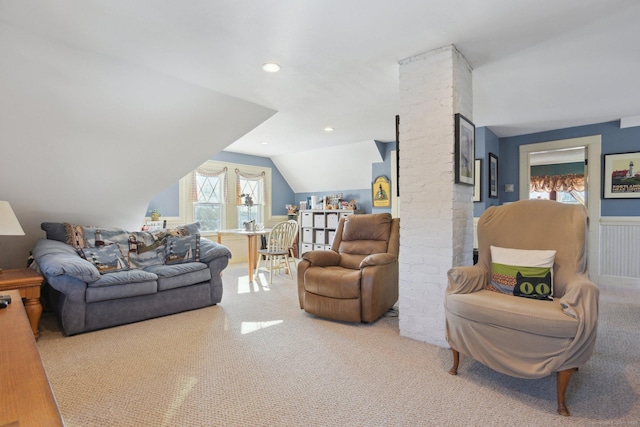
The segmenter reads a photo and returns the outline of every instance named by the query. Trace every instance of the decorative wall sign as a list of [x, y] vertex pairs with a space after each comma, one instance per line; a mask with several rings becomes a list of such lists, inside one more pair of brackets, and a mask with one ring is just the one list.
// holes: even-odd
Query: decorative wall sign
[[388, 179], [384, 176], [378, 176], [374, 181], [372, 185], [372, 199], [373, 207], [390, 207], [390, 184]]
[[474, 170], [475, 148], [475, 125], [458, 112], [455, 116], [455, 183], [460, 183], [470, 185], [474, 185]]
[[627, 152], [629, 153], [607, 154], [604, 155], [603, 192], [603, 198], [640, 198], [640, 152]]

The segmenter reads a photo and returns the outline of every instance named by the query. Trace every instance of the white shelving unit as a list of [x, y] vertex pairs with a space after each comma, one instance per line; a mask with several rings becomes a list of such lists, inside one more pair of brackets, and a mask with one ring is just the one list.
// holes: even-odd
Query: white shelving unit
[[313, 250], [330, 250], [332, 245], [340, 218], [353, 214], [353, 210], [301, 210], [299, 214], [300, 222], [300, 228], [299, 255], [301, 256], [306, 252]]

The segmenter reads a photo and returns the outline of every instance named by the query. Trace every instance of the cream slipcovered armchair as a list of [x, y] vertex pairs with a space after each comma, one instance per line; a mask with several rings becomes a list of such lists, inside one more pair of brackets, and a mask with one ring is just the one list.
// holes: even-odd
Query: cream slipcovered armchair
[[307, 312], [318, 316], [336, 320], [352, 322], [373, 322], [391, 308], [398, 299], [398, 285], [399, 219], [392, 219], [390, 214], [374, 214], [350, 215], [340, 219], [331, 250], [327, 251], [318, 250], [305, 253], [298, 266], [298, 291], [300, 307]]
[[[445, 308], [447, 340], [453, 351], [453, 366], [449, 373], [456, 375], [460, 353], [467, 355], [499, 372], [516, 377], [534, 379], [557, 373], [557, 392], [558, 412], [563, 415], [570, 415], [565, 403], [565, 392], [572, 374], [589, 359], [593, 351], [597, 329], [599, 289], [588, 279], [586, 268], [586, 211], [582, 205], [570, 205], [544, 200], [526, 200], [498, 207], [489, 207], [480, 218], [478, 224], [479, 259], [477, 265], [453, 268], [448, 273], [448, 286], [445, 298]], [[519, 270], [516, 274], [514, 292], [532, 296], [538, 294], [539, 299], [529, 298], [501, 293], [488, 287], [501, 288], [501, 283], [508, 282], [511, 265], [503, 259], [505, 252], [523, 254], [518, 265], [528, 264], [542, 252], [521, 252], [508, 249], [537, 250], [556, 251], [547, 265], [552, 265], [553, 277], [553, 300], [544, 299], [545, 286], [543, 278], [523, 277]], [[543, 268], [538, 265], [530, 268]]]

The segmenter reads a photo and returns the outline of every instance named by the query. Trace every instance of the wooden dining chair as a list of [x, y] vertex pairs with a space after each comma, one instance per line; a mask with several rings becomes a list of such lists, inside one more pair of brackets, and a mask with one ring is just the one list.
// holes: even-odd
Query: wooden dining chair
[[260, 269], [262, 258], [264, 258], [270, 273], [270, 278], [269, 283], [272, 283], [274, 269], [285, 268], [290, 277], [293, 278], [291, 271], [294, 263], [289, 249], [293, 246], [293, 242], [298, 231], [298, 225], [296, 221], [290, 220], [275, 225], [267, 237], [266, 248], [258, 250], [258, 262], [256, 270]]

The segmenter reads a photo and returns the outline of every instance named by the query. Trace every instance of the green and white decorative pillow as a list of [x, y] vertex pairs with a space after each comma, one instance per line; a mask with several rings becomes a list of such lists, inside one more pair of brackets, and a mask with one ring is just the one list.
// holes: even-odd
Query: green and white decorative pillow
[[98, 270], [102, 274], [129, 270], [129, 265], [118, 245], [114, 243], [109, 245], [94, 247], [82, 248], [78, 249], [82, 257], [93, 264]]
[[191, 234], [184, 236], [169, 236], [167, 239], [165, 249], [165, 264], [170, 265], [198, 261], [200, 260], [200, 234]]
[[492, 270], [491, 281], [487, 289], [506, 294], [542, 300], [553, 300], [553, 267], [556, 250], [528, 250], [504, 248], [494, 246], [490, 246], [492, 262]]

